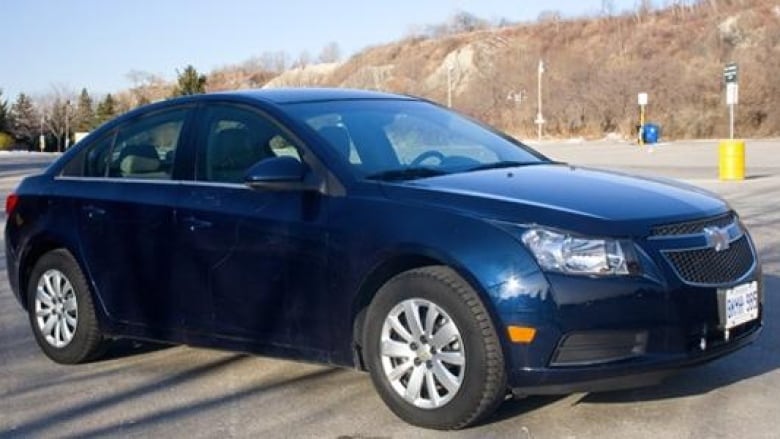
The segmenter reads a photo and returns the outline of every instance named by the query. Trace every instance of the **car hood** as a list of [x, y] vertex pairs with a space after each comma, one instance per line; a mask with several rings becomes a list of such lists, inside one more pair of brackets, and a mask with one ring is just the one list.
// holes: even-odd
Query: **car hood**
[[619, 173], [559, 164], [540, 164], [530, 166], [460, 173], [384, 185], [386, 196], [398, 201], [417, 202], [455, 210], [489, 219], [519, 224], [538, 224], [582, 233], [606, 236], [646, 236], [652, 226], [714, 215], [730, 210], [727, 203], [713, 194], [702, 189], [670, 180], [631, 176]]

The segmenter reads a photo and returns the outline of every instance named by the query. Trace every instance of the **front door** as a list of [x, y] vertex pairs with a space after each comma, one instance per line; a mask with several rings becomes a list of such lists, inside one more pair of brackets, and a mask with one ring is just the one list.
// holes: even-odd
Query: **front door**
[[209, 106], [201, 110], [196, 182], [184, 184], [182, 196], [177, 203], [177, 234], [178, 248], [176, 278], [183, 288], [200, 298], [202, 291], [208, 291], [209, 301], [187, 305], [188, 326], [195, 331], [214, 333], [218, 336], [253, 343], [327, 350], [328, 329], [323, 308], [327, 303], [326, 273], [328, 236], [325, 227], [327, 198], [317, 193], [298, 191], [271, 192], [251, 189], [243, 184], [243, 176], [250, 166], [265, 158], [287, 154], [300, 160], [299, 150], [281, 128], [263, 115], [249, 108], [226, 104]]

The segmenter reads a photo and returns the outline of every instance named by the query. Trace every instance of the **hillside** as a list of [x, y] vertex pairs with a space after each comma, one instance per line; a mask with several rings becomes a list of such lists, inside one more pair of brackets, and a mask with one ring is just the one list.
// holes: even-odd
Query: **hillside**
[[601, 137], [614, 131], [629, 136], [637, 119], [637, 92], [650, 93], [649, 119], [660, 124], [666, 138], [721, 137], [727, 133], [727, 111], [724, 100], [722, 70], [726, 62], [740, 63], [740, 104], [737, 111], [737, 132], [738, 136], [780, 136], [780, 0], [711, 0], [691, 6], [674, 6], [666, 9], [587, 19], [560, 20], [556, 14], [540, 22], [437, 37], [419, 36], [364, 50], [341, 64], [305, 67], [279, 74], [243, 67], [226, 67], [209, 75], [209, 90], [262, 86], [292, 86], [321, 85], [378, 89], [416, 95], [446, 103], [448, 69], [453, 77], [453, 107], [522, 137], [535, 136], [538, 59], [545, 60], [543, 95], [546, 134], [557, 137]]

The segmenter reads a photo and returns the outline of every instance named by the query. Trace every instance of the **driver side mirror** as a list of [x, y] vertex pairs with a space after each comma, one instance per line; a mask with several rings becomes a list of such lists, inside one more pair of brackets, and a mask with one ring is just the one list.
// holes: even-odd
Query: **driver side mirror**
[[309, 169], [307, 166], [295, 158], [287, 156], [279, 156], [265, 159], [252, 166], [246, 173], [244, 179], [244, 183], [248, 186], [255, 189], [263, 189], [277, 191], [295, 191], [318, 190], [317, 185], [307, 182], [306, 179]]

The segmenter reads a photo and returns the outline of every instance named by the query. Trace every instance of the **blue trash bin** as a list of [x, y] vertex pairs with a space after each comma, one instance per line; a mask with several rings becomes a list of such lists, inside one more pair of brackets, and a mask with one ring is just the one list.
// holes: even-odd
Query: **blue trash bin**
[[650, 123], [646, 123], [643, 128], [643, 139], [644, 143], [649, 144], [654, 144], [658, 142], [660, 137], [660, 128], [658, 125]]

